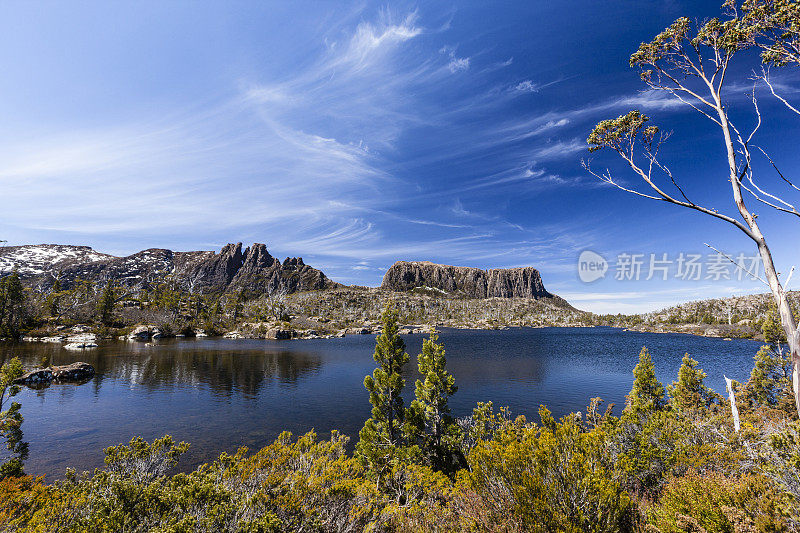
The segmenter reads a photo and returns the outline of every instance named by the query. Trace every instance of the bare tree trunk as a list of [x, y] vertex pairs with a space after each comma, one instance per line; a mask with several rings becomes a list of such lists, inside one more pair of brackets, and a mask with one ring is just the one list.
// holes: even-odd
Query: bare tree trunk
[[736, 161], [735, 151], [727, 115], [718, 94], [712, 87], [712, 91], [725, 141], [730, 174], [729, 178], [732, 185], [734, 199], [740, 214], [750, 229], [751, 233], [750, 237], [755, 241], [764, 266], [766, 280], [775, 300], [781, 321], [790, 348], [792, 367], [792, 384], [798, 416], [800, 416], [800, 338], [796, 322], [791, 310], [786, 293], [781, 284], [778, 275], [771, 253], [754, 215], [747, 208], [743, 199]]
[[800, 340], [796, 322], [789, 304], [787, 295], [780, 283], [772, 259], [771, 254], [767, 246], [764, 244], [759, 246], [759, 251], [765, 266], [765, 275], [776, 302], [780, 318], [787, 340], [791, 356], [792, 372], [792, 383], [797, 411], [800, 417]]

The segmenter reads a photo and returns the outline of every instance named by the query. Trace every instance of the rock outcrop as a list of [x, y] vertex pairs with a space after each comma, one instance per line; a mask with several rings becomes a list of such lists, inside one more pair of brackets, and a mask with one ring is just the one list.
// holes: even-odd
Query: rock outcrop
[[126, 257], [117, 257], [97, 253], [87, 247], [58, 245], [37, 245], [0, 249], [0, 276], [16, 268], [24, 282], [41, 287], [49, 286], [58, 278], [62, 288], [70, 288], [78, 279], [104, 284], [110, 281], [131, 289], [150, 288], [159, 283], [170, 281], [188, 292], [204, 294], [243, 290], [252, 296], [279, 289], [288, 292], [322, 289], [335, 286], [321, 271], [305, 264], [301, 258], [287, 258], [282, 262], [270, 254], [264, 244], [257, 243], [243, 250], [241, 243], [225, 245], [219, 253], [207, 251], [176, 252], [166, 249], [148, 249]]
[[452, 293], [460, 294], [469, 298], [488, 298], [492, 297], [511, 298], [528, 298], [539, 299], [556, 297], [545, 289], [539, 272], [531, 267], [483, 270], [477, 268], [442, 265], [424, 261], [415, 262], [398, 261], [388, 270], [383, 279], [382, 288], [395, 291], [406, 291], [418, 288], [425, 288]]
[[52, 366], [48, 368], [30, 371], [14, 381], [15, 384], [26, 385], [30, 387], [37, 388], [48, 385], [52, 382], [61, 383], [67, 383], [84, 382], [92, 378], [95, 374], [95, 370], [93, 366], [84, 362], [78, 362], [67, 365], [59, 366]]

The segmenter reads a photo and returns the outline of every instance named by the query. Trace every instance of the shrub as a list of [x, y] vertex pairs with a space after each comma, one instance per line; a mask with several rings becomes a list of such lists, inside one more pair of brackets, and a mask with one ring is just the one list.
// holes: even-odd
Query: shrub
[[688, 531], [705, 531], [709, 533], [735, 533], [749, 531], [788, 531], [785, 496], [776, 492], [763, 476], [746, 475], [739, 479], [732, 479], [717, 473], [701, 474], [691, 470], [685, 476], [671, 479], [658, 502], [648, 512], [651, 523], [662, 533], [676, 533]]
[[628, 529], [632, 511], [631, 499], [615, 478], [606, 445], [607, 434], [601, 427], [587, 431], [573, 414], [556, 421], [543, 406], [540, 410], [541, 425], [528, 424], [521, 418], [504, 425], [491, 440], [478, 443], [468, 455], [469, 472], [463, 473], [463, 482], [481, 500], [477, 505], [465, 506], [480, 511], [468, 517], [475, 529], [526, 531], [563, 531], [586, 532], [618, 531]]
[[360, 463], [345, 453], [347, 438], [334, 432], [329, 441], [318, 441], [312, 431], [293, 442], [289, 433], [284, 433], [273, 443], [249, 457], [245, 448], [233, 456], [224, 454], [215, 462], [201, 466], [193, 472], [165, 475], [188, 446], [184, 443], [177, 444], [168, 436], [149, 444], [140, 438], [106, 450], [106, 467], [90, 475], [68, 475], [65, 481], [48, 486], [30, 478], [0, 481], [0, 530], [47, 531], [153, 531], [168, 532], [219, 531], [277, 532], [282, 531], [361, 531], [382, 520], [381, 512], [389, 502], [375, 490], [374, 484], [364, 478]]

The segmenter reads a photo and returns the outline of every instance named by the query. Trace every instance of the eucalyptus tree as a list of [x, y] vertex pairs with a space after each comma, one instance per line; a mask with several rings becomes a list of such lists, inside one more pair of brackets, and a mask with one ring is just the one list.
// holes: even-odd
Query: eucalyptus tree
[[[777, 91], [768, 68], [788, 68], [800, 66], [800, 3], [796, 0], [746, 0], [742, 4], [729, 0], [723, 5], [724, 17], [698, 22], [681, 17], [649, 42], [642, 43], [630, 59], [630, 66], [639, 70], [641, 79], [649, 89], [668, 94], [703, 116], [718, 132], [722, 141], [722, 155], [726, 163], [726, 174], [718, 178], [720, 183], [728, 183], [736, 214], [727, 214], [721, 207], [702, 204], [693, 200], [679, 177], [673, 174], [659, 151], [670, 135], [651, 123], [649, 118], [637, 110], [598, 123], [587, 139], [590, 153], [606, 148], [616, 152], [639, 179], [639, 185], [626, 185], [609, 170], [597, 171], [586, 160], [583, 167], [604, 182], [634, 195], [683, 207], [723, 221], [737, 228], [755, 244], [764, 268], [764, 280], [774, 298], [791, 353], [796, 408], [800, 414], [800, 334], [766, 237], [750, 203], [755, 202], [785, 214], [800, 217], [800, 210], [780, 193], [768, 190], [754, 168], [754, 158], [764, 158], [764, 166], [774, 169], [788, 192], [800, 193], [800, 187], [784, 175], [769, 152], [754, 144], [754, 138], [764, 123], [757, 96], [757, 88], [761, 83], [791, 112], [799, 114], [797, 107]], [[753, 127], [746, 129], [735, 125], [730, 115], [732, 89], [745, 82], [754, 84], [747, 103], [752, 106]], [[759, 69], [745, 79], [732, 73], [742, 70], [734, 61], [740, 59]], [[761, 50], [760, 60], [755, 52]]]

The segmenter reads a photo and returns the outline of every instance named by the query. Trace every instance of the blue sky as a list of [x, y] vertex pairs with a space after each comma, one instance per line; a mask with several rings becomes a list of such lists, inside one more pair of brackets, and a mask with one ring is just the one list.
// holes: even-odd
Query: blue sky
[[[719, 14], [717, 2], [639, 1], [357, 3], [335, 2], [3, 2], [0, 6], [0, 156], [0, 237], [11, 244], [48, 243], [86, 244], [104, 252], [125, 255], [144, 248], [217, 249], [227, 242], [264, 242], [276, 256], [301, 256], [339, 282], [376, 285], [394, 260], [423, 260], [487, 268], [532, 265], [540, 269], [547, 287], [582, 308], [600, 312], [645, 311], [692, 299], [766, 291], [758, 282], [715, 279], [615, 280], [613, 262], [620, 253], [658, 254], [712, 253], [706, 242], [731, 255], [753, 252], [753, 246], [732, 227], [682, 209], [637, 198], [599, 183], [581, 168], [586, 136], [596, 122], [638, 108], [675, 133], [664, 153], [674, 174], [701, 200], [732, 213], [719, 137], [703, 118], [659, 94], [646, 92], [627, 60], [633, 50], [680, 16], [701, 17]], [[759, 137], [788, 174], [799, 169], [796, 145], [799, 121], [765, 98], [762, 109], [768, 122]], [[783, 272], [798, 261], [792, 218], [757, 209]], [[613, 263], [606, 278], [587, 285], [577, 278], [577, 258], [583, 250], [593, 250]], [[633, 184], [633, 178], [612, 156], [600, 153], [593, 160]], [[789, 97], [798, 96], [794, 74], [786, 71], [779, 78]], [[746, 98], [736, 97], [743, 123], [749, 120]], [[765, 183], [783, 193], [777, 176], [765, 174]]]

